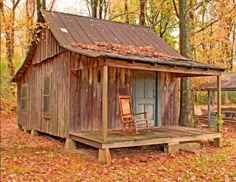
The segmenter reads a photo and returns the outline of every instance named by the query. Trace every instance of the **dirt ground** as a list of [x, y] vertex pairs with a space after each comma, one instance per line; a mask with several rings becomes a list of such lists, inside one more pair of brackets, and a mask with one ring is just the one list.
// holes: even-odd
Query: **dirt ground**
[[64, 141], [61, 139], [57, 139], [44, 135], [33, 137], [26, 133], [17, 130], [16, 125], [16, 120], [15, 116], [1, 116], [1, 181], [58, 181], [135, 181], [163, 181], [167, 182], [171, 181], [236, 181], [236, 127], [232, 124], [226, 125], [223, 132], [224, 140], [222, 149], [214, 147], [207, 142], [204, 147], [193, 152], [186, 152], [182, 151], [172, 154], [166, 154], [159, 150], [157, 146], [141, 148], [142, 147], [119, 149], [115, 149], [111, 150], [112, 160], [112, 164], [108, 165], [97, 162], [97, 150], [86, 147], [82, 147], [77, 150], [71, 151], [64, 149]]

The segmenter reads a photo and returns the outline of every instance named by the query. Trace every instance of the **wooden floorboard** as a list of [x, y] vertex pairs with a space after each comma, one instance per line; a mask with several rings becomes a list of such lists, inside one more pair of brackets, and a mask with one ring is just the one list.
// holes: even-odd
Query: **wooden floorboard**
[[76, 132], [70, 133], [72, 139], [92, 146], [98, 148], [117, 148], [121, 147], [140, 146], [144, 145], [163, 144], [177, 142], [181, 142], [201, 140], [208, 139], [220, 138], [222, 134], [215, 132], [193, 128], [179, 127], [162, 127], [158, 128], [151, 128], [149, 133], [145, 130], [139, 132], [138, 134], [134, 133], [124, 133], [120, 130], [116, 131], [112, 131], [108, 133], [107, 141], [103, 141], [102, 134], [97, 132], [95, 133], [89, 132], [91, 133], [80, 133]]

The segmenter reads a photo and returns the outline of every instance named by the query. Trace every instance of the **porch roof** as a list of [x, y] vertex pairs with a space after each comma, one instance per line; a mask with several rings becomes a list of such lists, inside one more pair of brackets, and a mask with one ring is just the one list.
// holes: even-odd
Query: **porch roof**
[[[222, 91], [236, 91], [236, 73], [232, 73], [234, 72], [230, 73], [226, 73], [222, 74], [221, 83], [221, 87]], [[216, 91], [217, 89], [217, 84], [215, 80], [213, 83], [208, 83], [210, 84], [204, 83], [203, 84], [199, 90], [204, 91]]]

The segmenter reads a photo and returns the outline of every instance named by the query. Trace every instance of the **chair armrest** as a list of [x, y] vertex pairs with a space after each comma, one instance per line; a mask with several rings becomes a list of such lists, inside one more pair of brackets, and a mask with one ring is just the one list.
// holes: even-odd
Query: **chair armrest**
[[133, 115], [135, 114], [133, 113], [130, 113], [126, 114], [122, 114], [122, 116]]
[[146, 113], [148, 112], [143, 112], [139, 113], [134, 113], [134, 115], [135, 115], [148, 114]]

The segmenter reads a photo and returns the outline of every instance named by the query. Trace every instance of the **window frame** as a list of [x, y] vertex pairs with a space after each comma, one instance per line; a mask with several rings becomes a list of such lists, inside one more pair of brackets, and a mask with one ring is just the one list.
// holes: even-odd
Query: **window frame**
[[[51, 116], [51, 74], [49, 73], [50, 74], [46, 74], [43, 79], [43, 88], [42, 92], [43, 90], [42, 95], [43, 99], [41, 100], [43, 100], [42, 104], [43, 104], [42, 108], [43, 112], [43, 116], [46, 118], [50, 118]], [[45, 80], [48, 79], [48, 91], [49, 92], [45, 93]], [[47, 110], [45, 110], [46, 106], [45, 108], [45, 104], [47, 104]], [[45, 97], [46, 99], [47, 97], [47, 103], [45, 103], [46, 101]]]
[[[20, 101], [20, 111], [23, 112], [28, 112], [28, 83], [25, 83], [21, 85]], [[26, 93], [24, 97], [23, 96], [23, 91], [24, 87], [26, 89]], [[23, 108], [23, 101], [25, 101], [25, 108]]]

